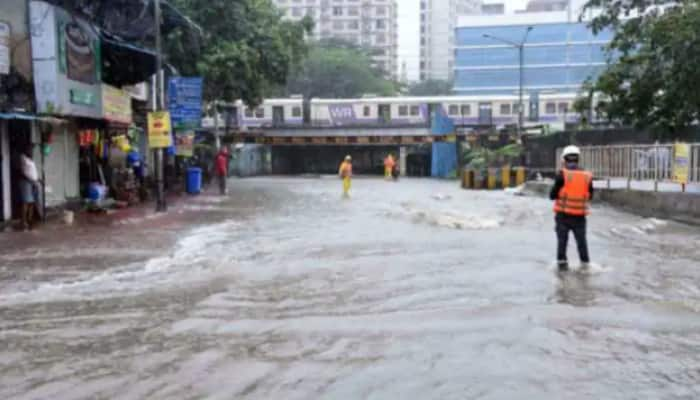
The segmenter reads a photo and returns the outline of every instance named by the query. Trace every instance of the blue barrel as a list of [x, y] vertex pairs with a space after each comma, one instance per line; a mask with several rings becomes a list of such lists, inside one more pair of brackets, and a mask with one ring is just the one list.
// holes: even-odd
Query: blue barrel
[[191, 167], [187, 169], [187, 176], [186, 187], [187, 193], [192, 194], [197, 194], [201, 192], [202, 180], [202, 169], [197, 167]]

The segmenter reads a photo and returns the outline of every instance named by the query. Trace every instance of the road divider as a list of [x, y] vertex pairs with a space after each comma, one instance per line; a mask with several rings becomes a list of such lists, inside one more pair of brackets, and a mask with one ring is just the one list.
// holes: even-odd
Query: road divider
[[483, 169], [474, 169], [466, 168], [462, 170], [461, 177], [461, 185], [463, 189], [481, 189], [496, 190], [519, 186], [525, 183], [526, 175], [526, 169], [523, 167], [512, 167], [508, 165], [502, 167]]

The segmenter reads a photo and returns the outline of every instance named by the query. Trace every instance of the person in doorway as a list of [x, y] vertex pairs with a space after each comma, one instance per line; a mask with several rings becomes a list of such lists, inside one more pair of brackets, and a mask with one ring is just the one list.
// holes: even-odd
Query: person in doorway
[[350, 155], [347, 155], [344, 160], [341, 164], [339, 168], [339, 175], [342, 180], [343, 184], [343, 196], [348, 199], [351, 186], [351, 180], [353, 172], [352, 171], [352, 159]]
[[394, 168], [396, 163], [392, 154], [388, 154], [384, 160], [385, 179], [387, 180], [391, 180]]
[[21, 221], [23, 230], [28, 230], [33, 228], [35, 216], [35, 207], [37, 207], [38, 187], [39, 181], [37, 167], [31, 157], [32, 153], [32, 147], [30, 144], [19, 157], [20, 169], [21, 173], [19, 181], [19, 188], [21, 203]]
[[554, 185], [550, 193], [550, 199], [554, 201], [555, 223], [558, 242], [557, 255], [558, 270], [563, 271], [568, 270], [567, 251], [569, 232], [572, 231], [576, 240], [582, 269], [588, 268], [590, 264], [586, 233], [587, 217], [589, 213], [589, 203], [593, 196], [593, 178], [591, 173], [579, 168], [580, 150], [577, 146], [567, 146], [562, 153], [563, 167], [556, 177]]
[[215, 162], [215, 174], [218, 180], [220, 195], [225, 195], [227, 191], [226, 185], [228, 176], [228, 163], [229, 157], [227, 149], [223, 146], [216, 157]]

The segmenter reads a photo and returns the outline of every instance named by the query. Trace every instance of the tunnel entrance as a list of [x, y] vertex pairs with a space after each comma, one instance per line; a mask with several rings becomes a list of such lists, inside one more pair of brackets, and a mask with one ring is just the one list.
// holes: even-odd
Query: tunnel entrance
[[353, 158], [353, 171], [357, 174], [383, 175], [383, 159], [391, 152], [398, 160], [399, 154], [399, 146], [312, 146], [272, 146], [272, 172], [279, 175], [320, 174], [337, 174], [339, 165], [347, 154]]

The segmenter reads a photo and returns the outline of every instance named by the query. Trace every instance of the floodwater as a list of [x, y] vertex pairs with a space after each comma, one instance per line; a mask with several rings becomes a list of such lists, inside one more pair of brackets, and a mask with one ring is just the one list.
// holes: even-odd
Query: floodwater
[[232, 181], [230, 197], [200, 196], [162, 216], [116, 221], [106, 227], [77, 227], [72, 230], [28, 234], [23, 246], [4, 246], [0, 251], [0, 399], [642, 399], [696, 399], [700, 397], [700, 229], [666, 221], [645, 219], [597, 205], [589, 222], [591, 252], [596, 264], [590, 273], [556, 274], [553, 261], [555, 245], [551, 204], [544, 199], [497, 192], [461, 191], [454, 182], [406, 179], [396, 183], [372, 179], [355, 179], [352, 199], [342, 200], [337, 179], [262, 178]]

